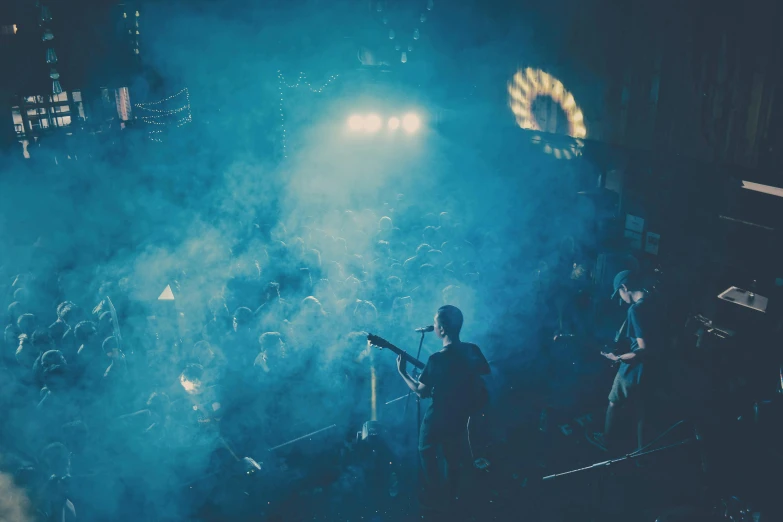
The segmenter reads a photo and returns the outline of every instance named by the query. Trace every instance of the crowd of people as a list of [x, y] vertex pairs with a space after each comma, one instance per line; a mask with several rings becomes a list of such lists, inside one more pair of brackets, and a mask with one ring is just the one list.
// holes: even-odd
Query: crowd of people
[[219, 285], [205, 284], [204, 269], [217, 270], [200, 259], [181, 259], [174, 277], [160, 281], [161, 299], [144, 302], [130, 268], [116, 280], [101, 281], [97, 291], [75, 296], [67, 295], [66, 275], [45, 258], [45, 249], [34, 250], [32, 266], [9, 266], [0, 287], [6, 311], [0, 384], [5, 419], [0, 428], [0, 465], [28, 495], [32, 508], [42, 520], [119, 519], [132, 505], [133, 520], [159, 520], [171, 507], [171, 491], [216, 470], [215, 454], [228, 452], [234, 459], [263, 454], [269, 447], [333, 423], [349, 435], [379, 411], [384, 400], [405, 393], [390, 354], [387, 361], [366, 343], [366, 332], [378, 333], [403, 346], [415, 327], [430, 323], [434, 311], [445, 303], [461, 307], [469, 324], [481, 321], [480, 293], [484, 270], [493, 270], [498, 259], [498, 241], [490, 234], [470, 235], [451, 212], [429, 213], [405, 207], [402, 194], [394, 205], [385, 205], [382, 209], [338, 212], [297, 225], [256, 225], [233, 245]]

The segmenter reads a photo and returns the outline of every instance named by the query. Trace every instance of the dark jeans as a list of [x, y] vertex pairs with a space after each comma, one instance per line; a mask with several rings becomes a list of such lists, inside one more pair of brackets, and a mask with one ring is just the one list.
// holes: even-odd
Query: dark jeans
[[460, 435], [431, 445], [423, 449], [419, 449], [422, 468], [423, 492], [425, 496], [425, 503], [450, 504], [456, 497], [461, 464], [463, 459], [464, 433]]

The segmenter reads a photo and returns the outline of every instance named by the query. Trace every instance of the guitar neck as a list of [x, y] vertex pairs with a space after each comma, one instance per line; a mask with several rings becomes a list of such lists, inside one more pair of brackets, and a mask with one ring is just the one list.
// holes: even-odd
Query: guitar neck
[[398, 355], [402, 356], [404, 360], [408, 363], [414, 366], [420, 370], [423, 370], [425, 366], [421, 361], [410, 355], [403, 350], [393, 345], [389, 344], [384, 347]]
[[400, 356], [408, 363], [421, 370], [425, 368], [425, 364], [416, 358], [408, 354], [388, 341], [380, 337], [370, 333], [367, 337], [370, 344], [382, 349], [387, 349]]

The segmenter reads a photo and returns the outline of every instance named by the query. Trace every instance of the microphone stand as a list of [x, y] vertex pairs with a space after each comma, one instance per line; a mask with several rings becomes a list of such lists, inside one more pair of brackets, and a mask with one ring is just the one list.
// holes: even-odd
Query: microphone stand
[[[420, 401], [421, 398], [416, 393], [416, 400], [417, 414], [415, 427], [417, 436], [417, 441], [416, 452], [418, 455], [418, 451], [420, 440], [421, 405]], [[426, 332], [422, 330], [418, 349], [416, 359], [420, 361], [420, 356]], [[410, 397], [413, 392], [409, 391], [407, 395], [403, 416], [407, 415], [407, 411]], [[414, 368], [414, 377], [417, 383], [420, 375], [418, 369]], [[420, 474], [421, 470], [421, 459], [417, 456], [417, 468]]]
[[[663, 451], [667, 451], [682, 446], [694, 443], [699, 443], [699, 436], [698, 435], [666, 446], [658, 448], [640, 452], [639, 451], [627, 454], [621, 457], [600, 462], [584, 467], [543, 477], [541, 482], [560, 478], [574, 474], [578, 474], [585, 471], [597, 469], [606, 469], [621, 463], [629, 462], [634, 459]], [[596, 511], [596, 504], [602, 500], [603, 496], [603, 479], [599, 479], [596, 486], [597, 490], [589, 507], [590, 511]]]
[[616, 464], [628, 461], [654, 453], [671, 449], [692, 443], [698, 441], [697, 436], [682, 440], [682, 441], [658, 448], [638, 453], [630, 453], [618, 458], [613, 459], [596, 463], [589, 466], [568, 471], [543, 477], [542, 481], [550, 480], [559, 478], [591, 469], [602, 468], [607, 468]]

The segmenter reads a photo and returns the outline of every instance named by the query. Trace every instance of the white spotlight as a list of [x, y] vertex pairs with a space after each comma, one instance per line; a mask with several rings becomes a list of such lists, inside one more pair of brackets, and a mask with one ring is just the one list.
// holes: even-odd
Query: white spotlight
[[390, 130], [397, 130], [400, 126], [400, 119], [396, 117], [391, 117], [388, 122], [388, 126]]
[[408, 114], [404, 116], [402, 121], [402, 125], [405, 131], [409, 133], [413, 133], [417, 131], [420, 127], [421, 122], [418, 116], [414, 114]]
[[366, 131], [371, 133], [376, 132], [380, 129], [382, 125], [382, 121], [380, 117], [376, 114], [370, 114], [365, 118], [364, 123], [364, 127]]
[[353, 131], [358, 131], [363, 128], [365, 123], [363, 118], [359, 115], [354, 115], [349, 118], [348, 123], [349, 128]]

